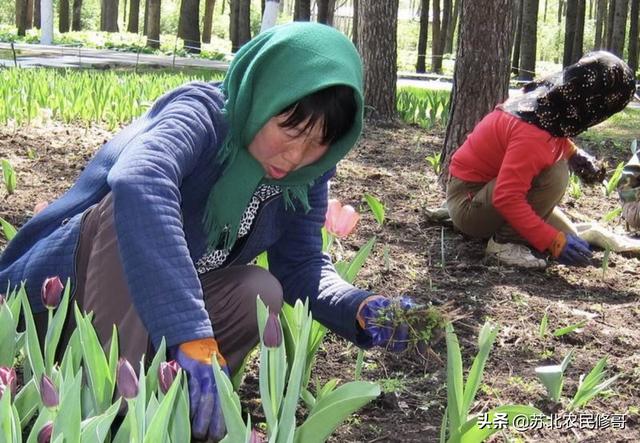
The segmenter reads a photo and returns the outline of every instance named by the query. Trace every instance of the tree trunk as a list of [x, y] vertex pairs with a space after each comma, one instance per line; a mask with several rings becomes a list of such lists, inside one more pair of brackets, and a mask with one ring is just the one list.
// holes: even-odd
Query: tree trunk
[[183, 39], [185, 50], [190, 53], [199, 53], [200, 51], [199, 9], [200, 0], [182, 0], [180, 8], [180, 16], [178, 28], [178, 37]]
[[16, 0], [16, 18], [17, 36], [26, 36], [27, 20], [27, 0]]
[[584, 36], [585, 21], [586, 9], [586, 0], [577, 0], [577, 9], [575, 30], [574, 39], [572, 46], [572, 63], [578, 60], [583, 56]]
[[543, 22], [547, 23], [546, 22], [547, 18], [548, 6], [549, 0], [544, 0], [543, 17]]
[[416, 72], [421, 73], [426, 73], [426, 57], [428, 34], [429, 12], [429, 0], [421, 0], [420, 20], [417, 50], [418, 53], [416, 67]]
[[27, 0], [27, 10], [26, 15], [27, 13], [26, 20], [26, 29], [32, 29], [33, 27], [34, 4], [34, 0]]
[[72, 31], [80, 31], [82, 28], [81, 18], [82, 6], [82, 0], [73, 0], [72, 13]]
[[229, 0], [229, 35], [231, 42], [231, 50], [234, 54], [239, 48], [238, 27], [239, 3], [240, 0]]
[[242, 46], [251, 39], [250, 18], [250, 10], [251, 0], [240, 0], [240, 6], [238, 20], [238, 29], [239, 45]]
[[[508, 97], [511, 55], [514, 32], [515, 5], [513, 0], [495, 0], [490, 2], [464, 1], [462, 7], [455, 68], [452, 91], [450, 112], [442, 154], [443, 168], [440, 177], [440, 184], [445, 187], [451, 156], [478, 122], [499, 103]], [[478, 88], [478, 79], [482, 79], [482, 87]]]
[[40, 29], [41, 27], [41, 0], [34, 0], [33, 21], [33, 25], [36, 29]]
[[294, 21], [310, 21], [311, 0], [295, 0], [295, 4]]
[[212, 21], [213, 13], [215, 5], [215, 0], [205, 0], [205, 8], [203, 20], [202, 43], [211, 43], [212, 27]]
[[564, 2], [563, 0], [559, 0], [558, 3], [557, 22], [559, 26], [562, 22], [562, 19], [564, 11]]
[[563, 68], [573, 63], [573, 46], [575, 39], [578, 8], [578, 0], [569, 0], [567, 4], [565, 27], [565, 29], [563, 59]]
[[612, 33], [611, 48], [611, 52], [622, 58], [623, 56], [626, 31], [626, 25], [628, 13], [628, 0], [615, 0], [615, 9]]
[[108, 32], [118, 32], [118, 6], [119, 0], [101, 0], [101, 21], [100, 30]]
[[515, 8], [514, 12], [516, 25], [515, 26], [514, 42], [513, 46], [512, 59], [511, 65], [512, 73], [517, 75], [519, 73], [520, 59], [520, 47], [522, 38], [523, 4], [523, 0], [516, 0]]
[[440, 32], [440, 36], [439, 49], [442, 55], [446, 54], [445, 53], [444, 49], [446, 45], [446, 40], [448, 33], [448, 29], [450, 25], [451, 18], [452, 12], [452, 0], [443, 0], [442, 16], [442, 20]]
[[352, 42], [356, 48], [358, 48], [357, 44], [358, 44], [358, 31], [359, 16], [358, 12], [359, 6], [359, 0], [353, 0], [353, 5], [352, 9], [353, 13], [352, 22]]
[[133, 33], [138, 33], [139, 29], [140, 2], [140, 0], [130, 0], [129, 14], [128, 15], [127, 31]]
[[318, 22], [333, 26], [334, 15], [335, 11], [335, 6], [336, 0], [317, 0], [317, 9], [318, 7], [317, 20]]
[[442, 61], [441, 52], [439, 46], [441, 40], [440, 36], [441, 28], [440, 5], [440, 0], [433, 0], [432, 21], [432, 68], [432, 72], [440, 73], [442, 70]]
[[537, 44], [537, 19], [539, 0], [523, 0], [523, 10], [522, 15], [523, 19], [522, 32], [522, 36], [520, 52], [519, 79], [524, 80], [529, 80], [533, 79], [535, 73]]
[[635, 72], [638, 70], [638, 58], [639, 28], [640, 0], [631, 0], [631, 7], [630, 28], [629, 32], [628, 55], [628, 63], [632, 71]]
[[460, 13], [460, 6], [461, 0], [455, 0], [453, 8], [453, 11], [449, 25], [447, 28], [447, 35], [444, 49], [444, 53], [453, 53], [453, 45], [455, 30], [458, 22], [458, 18]]
[[67, 33], [70, 28], [69, 16], [70, 12], [69, 7], [69, 0], [59, 0], [59, 33]]
[[[396, 112], [397, 55], [397, 21], [399, 0], [386, 0], [371, 2], [358, 2], [358, 47], [363, 61], [364, 81], [364, 92], [365, 104], [373, 109], [373, 117], [388, 120], [394, 119]], [[379, 56], [384, 53], [384, 57]]]
[[161, 7], [161, 0], [148, 0], [147, 6], [145, 14], [147, 18], [146, 20], [147, 40], [147, 46], [151, 48], [160, 48], [160, 29]]
[[616, 0], [608, 0], [609, 6], [606, 24], [605, 28], [606, 32], [605, 31], [606, 38], [605, 47], [609, 50], [611, 50], [612, 40], [612, 34], [614, 27], [614, 18], [615, 14]]
[[604, 24], [606, 21], [607, 4], [607, 0], [597, 0], [596, 20], [595, 29], [595, 34], [594, 49], [598, 50], [604, 48], [603, 40], [603, 36]]

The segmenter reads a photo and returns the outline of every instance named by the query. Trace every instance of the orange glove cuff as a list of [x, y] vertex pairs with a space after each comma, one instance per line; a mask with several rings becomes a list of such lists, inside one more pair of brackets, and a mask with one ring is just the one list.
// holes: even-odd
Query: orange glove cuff
[[216, 354], [219, 365], [222, 367], [227, 365], [226, 361], [219, 351], [217, 341], [213, 338], [204, 338], [182, 343], [179, 348], [187, 357], [205, 364], [211, 364], [211, 358], [214, 353]]
[[551, 254], [554, 258], [558, 258], [563, 250], [567, 242], [564, 232], [560, 231], [556, 236], [548, 248]]

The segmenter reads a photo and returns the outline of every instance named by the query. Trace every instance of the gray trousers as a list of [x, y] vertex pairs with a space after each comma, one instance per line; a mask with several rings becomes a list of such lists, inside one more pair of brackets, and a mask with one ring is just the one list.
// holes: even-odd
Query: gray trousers
[[[120, 355], [127, 358], [136, 369], [143, 354], [150, 358], [154, 356], [147, 331], [133, 304], [121, 263], [115, 230], [112, 199], [109, 193], [99, 204], [89, 209], [82, 222], [76, 266], [77, 274], [75, 298], [82, 312], [94, 312], [93, 324], [101, 342], [106, 350], [109, 345], [114, 323], [118, 329]], [[256, 298], [258, 294], [272, 311], [279, 312], [282, 305], [282, 288], [278, 280], [266, 270], [256, 266], [246, 265], [210, 271], [199, 276], [204, 296], [205, 306], [211, 320], [220, 351], [227, 361], [231, 373], [238, 369], [249, 352], [259, 341], [256, 312]], [[76, 324], [72, 318], [65, 330], [67, 340]], [[39, 326], [46, 325], [46, 314], [35, 317]], [[68, 317], [74, 317], [71, 309]], [[175, 309], [179, 310], [180, 306], [176, 304]]]
[[[467, 182], [452, 176], [449, 180], [447, 188], [447, 207], [453, 223], [460, 231], [474, 238], [488, 238], [494, 236], [495, 240], [502, 243], [527, 243], [524, 239], [507, 223], [495, 208], [492, 203], [493, 192], [496, 184], [496, 178], [487, 183]], [[527, 201], [538, 215], [553, 226], [564, 232], [575, 232], [569, 221], [555, 206], [560, 203], [567, 187], [569, 175], [567, 160], [560, 160], [536, 176], [527, 195]]]

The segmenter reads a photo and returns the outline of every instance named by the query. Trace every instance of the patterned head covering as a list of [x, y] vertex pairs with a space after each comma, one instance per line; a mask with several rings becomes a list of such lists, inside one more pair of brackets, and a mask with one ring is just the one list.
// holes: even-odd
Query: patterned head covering
[[636, 88], [634, 74], [624, 61], [609, 52], [597, 51], [583, 56], [579, 61], [560, 72], [530, 83], [523, 88], [523, 95], [509, 99], [499, 107], [503, 110], [543, 129], [557, 137], [567, 137], [574, 136], [599, 123], [623, 109], [633, 97]]

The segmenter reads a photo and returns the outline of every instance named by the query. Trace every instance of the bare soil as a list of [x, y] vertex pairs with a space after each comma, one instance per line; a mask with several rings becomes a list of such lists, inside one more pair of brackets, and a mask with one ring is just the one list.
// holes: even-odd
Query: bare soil
[[[500, 332], [488, 361], [483, 382], [471, 412], [480, 413], [496, 406], [513, 403], [532, 404], [547, 413], [566, 414], [568, 399], [575, 393], [580, 375], [588, 372], [601, 357], [608, 357], [609, 375], [622, 374], [611, 390], [595, 399], [576, 414], [625, 414], [625, 429], [588, 429], [577, 426], [562, 429], [530, 431], [520, 435], [510, 430], [495, 436], [493, 442], [516, 437], [521, 441], [594, 442], [640, 442], [640, 339], [637, 327], [640, 316], [639, 258], [611, 253], [606, 273], [602, 268], [603, 251], [597, 251], [592, 266], [572, 269], [552, 262], [545, 271], [527, 271], [483, 264], [484, 242], [466, 238], [450, 226], [430, 223], [424, 209], [441, 205], [444, 195], [424, 157], [439, 152], [444, 137], [441, 129], [430, 131], [401, 124], [386, 126], [369, 123], [357, 148], [342, 162], [332, 186], [332, 195], [359, 208], [363, 217], [356, 233], [342, 242], [347, 258], [375, 234], [379, 241], [356, 283], [360, 286], [382, 294], [409, 294], [421, 302], [440, 305], [449, 301], [463, 317], [455, 323], [467, 369], [476, 350], [477, 332], [487, 318], [500, 324]], [[425, 359], [413, 351], [395, 355], [380, 351], [366, 351], [363, 378], [381, 381], [385, 394], [348, 420], [333, 436], [330, 442], [436, 442], [446, 402], [446, 350], [442, 340], [433, 345], [433, 353]], [[36, 202], [54, 199], [70, 186], [94, 151], [112, 135], [102, 126], [65, 125], [47, 122], [35, 127], [0, 128], [0, 157], [8, 158], [17, 170], [18, 186], [13, 196], [0, 189], [0, 216], [19, 227], [31, 216]], [[347, 381], [353, 379], [357, 349], [338, 337], [329, 335], [320, 351], [314, 375], [322, 382], [335, 377]], [[602, 187], [584, 188], [580, 199], [566, 196], [562, 206], [575, 221], [599, 220], [617, 205], [616, 196], [605, 197]], [[546, 400], [545, 390], [533, 374], [535, 366], [557, 363], [573, 348], [577, 353], [566, 374], [563, 405], [555, 405]], [[249, 369], [242, 392], [244, 405], [256, 420], [260, 420], [255, 365]], [[627, 156], [610, 141], [584, 146], [613, 166]], [[584, 328], [557, 338], [550, 335], [539, 337], [539, 324], [546, 311], [551, 331], [586, 319]], [[378, 226], [362, 197], [365, 192], [376, 196], [385, 203], [387, 220], [383, 228]], [[610, 229], [623, 230], [622, 222], [618, 218], [609, 224]]]

